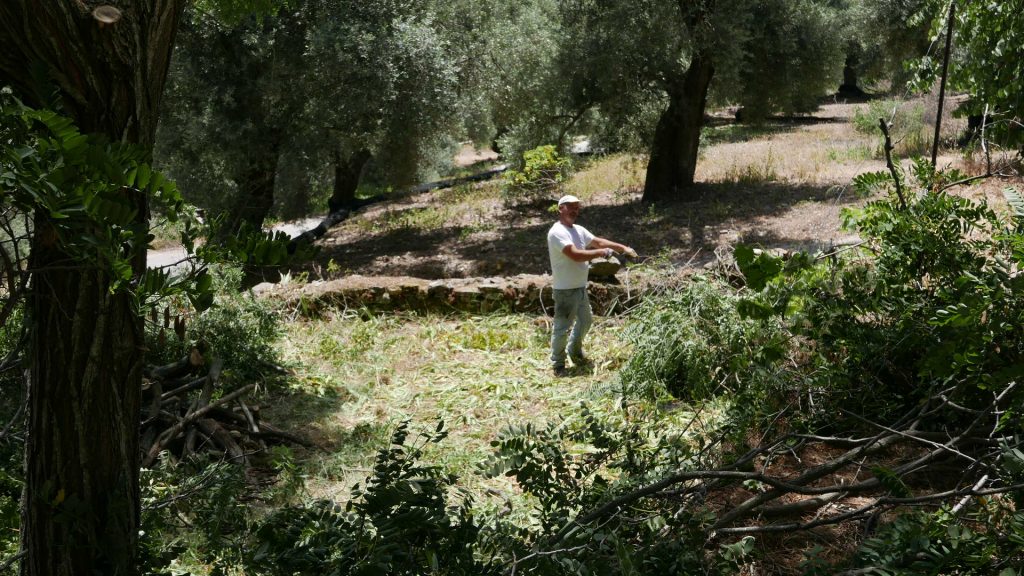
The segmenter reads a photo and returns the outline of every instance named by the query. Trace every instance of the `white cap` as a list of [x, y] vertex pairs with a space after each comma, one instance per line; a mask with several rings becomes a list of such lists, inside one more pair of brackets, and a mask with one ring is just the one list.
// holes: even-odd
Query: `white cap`
[[565, 195], [558, 200], [558, 205], [560, 206], [564, 204], [571, 203], [579, 203], [580, 201], [576, 196], [570, 195]]

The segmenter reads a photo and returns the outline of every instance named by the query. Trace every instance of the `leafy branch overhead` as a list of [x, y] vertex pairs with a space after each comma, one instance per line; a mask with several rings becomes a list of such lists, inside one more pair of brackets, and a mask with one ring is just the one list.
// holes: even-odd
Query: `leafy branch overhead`
[[36, 214], [37, 231], [73, 258], [75, 267], [89, 267], [112, 272], [111, 291], [134, 292], [141, 306], [172, 293], [189, 293], [201, 308], [212, 303], [211, 285], [204, 267], [195, 268], [188, 274], [173, 276], [167, 271], [149, 270], [139, 278], [135, 278], [133, 263], [143, 259], [152, 237], [148, 229], [148, 220], [139, 216], [139, 211], [151, 202], [170, 222], [182, 222], [182, 241], [192, 247], [198, 232], [198, 224], [193, 211], [184, 201], [174, 183], [149, 166], [145, 149], [134, 145], [112, 142], [101, 135], [83, 135], [70, 120], [54, 112], [28, 108], [9, 94], [0, 94], [0, 128], [6, 141], [17, 144], [2, 148], [2, 167], [0, 183], [4, 191], [4, 202], [25, 214]]

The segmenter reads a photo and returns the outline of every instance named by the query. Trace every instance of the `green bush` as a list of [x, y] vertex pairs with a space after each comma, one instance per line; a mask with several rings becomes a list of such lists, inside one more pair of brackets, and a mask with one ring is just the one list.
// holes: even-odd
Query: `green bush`
[[471, 501], [466, 497], [452, 503], [452, 489], [457, 479], [438, 468], [419, 464], [425, 444], [440, 442], [447, 434], [440, 424], [434, 432], [420, 435], [419, 442], [410, 443], [408, 421], [394, 431], [389, 447], [378, 452], [372, 475], [362, 486], [356, 485], [351, 500], [343, 506], [327, 501], [317, 501], [308, 505], [284, 507], [275, 511], [259, 523], [254, 533], [256, 541], [250, 562], [253, 569], [270, 574], [331, 574], [336, 576], [369, 574], [414, 575], [426, 574], [463, 575], [485, 575], [497, 572], [474, 558], [474, 547], [479, 529], [470, 514]]
[[696, 277], [680, 290], [646, 300], [632, 315], [624, 335], [634, 348], [633, 354], [621, 372], [621, 378], [629, 393], [655, 396], [663, 389], [675, 397], [695, 400], [707, 399], [716, 393], [747, 388], [768, 380], [774, 363], [783, 356], [781, 332], [776, 325], [742, 317], [737, 308], [740, 298], [728, 284], [712, 278]]
[[504, 197], [507, 204], [514, 204], [549, 199], [558, 194], [569, 167], [569, 161], [558, 154], [554, 145], [544, 145], [523, 153], [523, 164], [521, 170], [510, 170], [506, 172], [505, 179]]
[[[238, 288], [243, 273], [237, 268], [222, 266], [215, 269], [213, 285], [216, 295], [213, 306], [201, 312], [192, 312], [184, 299], [174, 297], [152, 311], [147, 323], [148, 363], [156, 365], [170, 363], [184, 356], [198, 343], [203, 343], [208, 351], [207, 356], [223, 358], [224, 368], [244, 379], [260, 377], [279, 362], [278, 352], [274, 346], [281, 333], [279, 316], [269, 303], [247, 292], [240, 292]], [[186, 331], [184, 339], [173, 330], [173, 320], [176, 316], [184, 319]]]
[[932, 137], [924, 121], [924, 105], [920, 103], [910, 103], [893, 100], [873, 100], [865, 107], [858, 108], [855, 112], [853, 122], [855, 129], [862, 134], [879, 137], [879, 143], [875, 156], [880, 157], [884, 156], [882, 135], [879, 126], [879, 119], [885, 119], [888, 123], [895, 154], [902, 156], [922, 156], [930, 151]]
[[873, 568], [872, 574], [954, 574], [966, 576], [1020, 576], [1020, 568], [1024, 563], [1024, 512], [1016, 511], [997, 499], [990, 499], [972, 507], [960, 516], [952, 514], [948, 508], [933, 512], [916, 512], [900, 515], [880, 528], [877, 534], [865, 541], [853, 559], [852, 566]]
[[157, 576], [168, 576], [182, 573], [181, 567], [205, 567], [212, 574], [231, 574], [232, 569], [243, 565], [247, 530], [253, 511], [250, 506], [245, 471], [238, 466], [224, 461], [208, 463], [196, 459], [179, 465], [163, 460], [153, 469], [142, 470], [140, 480], [142, 507], [140, 554], [142, 573]]
[[[1024, 278], [1014, 271], [1024, 259], [1020, 229], [1002, 222], [986, 204], [945, 193], [922, 192], [905, 184], [906, 207], [893, 194], [846, 216], [871, 250], [792, 270], [771, 259], [739, 261], [748, 278], [762, 278], [754, 293], [741, 302], [744, 315], [760, 319], [783, 318], [794, 339], [805, 343], [800, 370], [793, 370], [806, 388], [828, 391], [825, 400], [878, 417], [895, 414], [915, 405], [938, 387], [953, 384], [949, 396], [964, 407], [979, 408], [991, 401], [988, 390], [999, 389], [1024, 375]], [[935, 174], [927, 163], [918, 162], [915, 169], [921, 187], [933, 186], [951, 175]], [[860, 184], [889, 177], [881, 173], [858, 179]], [[955, 421], [964, 416], [944, 412], [937, 420]]]
[[736, 575], [752, 550], [753, 538], [721, 541], [715, 549], [708, 549], [708, 530], [716, 517], [696, 500], [685, 504], [672, 498], [655, 497], [640, 499], [588, 519], [588, 514], [611, 500], [674, 473], [710, 465], [696, 448], [669, 429], [641, 426], [623, 413], [598, 414], [583, 405], [573, 414], [542, 427], [529, 424], [508, 427], [492, 444], [495, 452], [481, 467], [488, 476], [505, 475], [514, 478], [517, 486], [532, 497], [525, 503], [526, 526], [518, 527], [497, 521], [486, 524], [494, 528], [481, 531], [481, 547], [493, 560], [507, 567], [515, 564], [517, 573], [553, 575], [681, 574]]

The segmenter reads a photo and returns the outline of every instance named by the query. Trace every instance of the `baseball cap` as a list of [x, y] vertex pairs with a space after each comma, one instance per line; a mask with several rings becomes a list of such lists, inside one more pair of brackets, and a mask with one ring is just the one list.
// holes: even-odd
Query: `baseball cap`
[[579, 203], [580, 201], [576, 196], [570, 195], [566, 195], [561, 197], [558, 201], [558, 205], [560, 206], [564, 204], [571, 203]]

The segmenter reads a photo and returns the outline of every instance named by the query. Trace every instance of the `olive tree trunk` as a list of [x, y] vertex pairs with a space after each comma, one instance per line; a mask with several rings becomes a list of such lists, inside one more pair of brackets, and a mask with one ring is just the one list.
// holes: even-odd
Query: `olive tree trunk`
[[703, 56], [696, 56], [691, 63], [680, 83], [669, 91], [669, 106], [662, 114], [656, 127], [647, 169], [642, 200], [646, 202], [673, 199], [687, 199], [687, 190], [693, 186], [699, 147], [700, 136], [710, 83], [714, 73], [714, 69], [709, 59]]
[[[30, 325], [29, 404], [21, 535], [23, 556], [21, 574], [28, 576], [135, 575], [139, 526], [138, 433], [144, 344], [142, 319], [129, 294], [112, 294], [110, 272], [73, 259], [61, 247], [45, 213], [36, 214], [30, 264], [33, 275], [27, 310]], [[2, 0], [0, 8], [0, 84], [11, 85], [26, 103], [39, 107], [52, 106], [54, 93], [62, 113], [70, 116], [84, 133], [102, 133], [113, 139], [152, 147], [161, 95], [176, 32], [185, 0], [124, 0], [101, 3], [89, 0]], [[140, 221], [149, 220], [146, 197], [126, 190], [125, 201], [135, 207]], [[136, 276], [145, 270], [145, 253], [140, 251], [132, 260]]]
[[332, 195], [328, 201], [329, 212], [333, 213], [339, 210], [353, 205], [363, 169], [372, 157], [370, 150], [362, 149], [346, 156], [339, 150], [335, 151], [334, 158], [334, 179]]
[[239, 189], [238, 202], [234, 211], [228, 215], [227, 224], [221, 232], [223, 238], [237, 233], [245, 222], [254, 230], [260, 230], [273, 207], [276, 179], [280, 157], [277, 145], [267, 147], [267, 156], [260, 161], [252, 162], [236, 179]]

